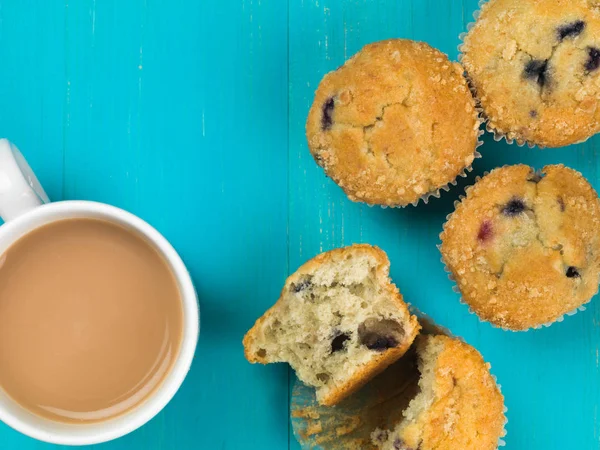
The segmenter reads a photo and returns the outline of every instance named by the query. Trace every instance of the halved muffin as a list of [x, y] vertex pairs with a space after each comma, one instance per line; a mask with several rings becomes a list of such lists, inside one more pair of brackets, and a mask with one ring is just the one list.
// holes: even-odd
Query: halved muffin
[[334, 405], [355, 391], [402, 356], [408, 350], [420, 329], [417, 318], [411, 314], [399, 291], [389, 278], [389, 260], [383, 251], [370, 245], [354, 245], [324, 253], [307, 262], [288, 278], [277, 303], [262, 316], [244, 338], [245, 356], [251, 362], [267, 363], [286, 362], [292, 366], [301, 381], [316, 388], [317, 399], [321, 405]]

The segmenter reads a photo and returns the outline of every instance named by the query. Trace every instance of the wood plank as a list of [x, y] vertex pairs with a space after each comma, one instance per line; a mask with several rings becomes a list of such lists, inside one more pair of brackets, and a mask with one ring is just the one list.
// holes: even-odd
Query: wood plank
[[[539, 167], [551, 163], [564, 163], [581, 171], [600, 190], [599, 137], [570, 148], [552, 150], [524, 149], [493, 141], [488, 135], [472, 174], [440, 199], [414, 209], [387, 210], [351, 203], [314, 163], [307, 150], [303, 124], [319, 80], [368, 42], [394, 36], [424, 40], [455, 57], [459, 37], [477, 6], [477, 0], [300, 0], [288, 3], [275, 0], [192, 1], [136, 0], [129, 2], [0, 0], [0, 136], [12, 138], [23, 150], [53, 199], [78, 198], [104, 201], [129, 209], [152, 223], [172, 241], [187, 263], [198, 286], [202, 311], [201, 337], [195, 364], [183, 388], [166, 410], [147, 426], [125, 438], [102, 447], [109, 449], [267, 449], [298, 448], [288, 429], [288, 370], [283, 366], [254, 367], [244, 361], [240, 340], [255, 319], [276, 299], [287, 274], [318, 252], [359, 241], [380, 245], [392, 259], [392, 276], [407, 299], [477, 347], [483, 353], [501, 382], [509, 410], [507, 449], [600, 448], [598, 366], [600, 309], [595, 298], [586, 311], [548, 329], [516, 334], [499, 331], [479, 322], [459, 301], [444, 273], [435, 244], [446, 214], [453, 210], [452, 203], [475, 176], [500, 165], [522, 162]], [[1, 425], [2, 449], [48, 449], [54, 447], [33, 441]]]
[[33, 1], [14, 2], [0, 1], [0, 59], [2, 66], [0, 73], [0, 138], [8, 138], [27, 153], [28, 162], [35, 171], [50, 197], [59, 200], [63, 197], [63, 127], [64, 103], [66, 86], [64, 68], [65, 63], [64, 40], [64, 5], [55, 2], [47, 5], [42, 9], [35, 9]]

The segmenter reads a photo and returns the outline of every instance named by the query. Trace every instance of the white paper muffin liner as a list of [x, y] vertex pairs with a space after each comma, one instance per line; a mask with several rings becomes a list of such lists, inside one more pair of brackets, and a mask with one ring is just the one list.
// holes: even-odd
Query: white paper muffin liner
[[[290, 415], [292, 418], [292, 423], [294, 435], [303, 450], [329, 450], [330, 447], [315, 446], [311, 434], [307, 433], [314, 424], [315, 417], [304, 417], [297, 414], [293, 414], [295, 410], [296, 402], [290, 401]], [[442, 334], [457, 339], [465, 344], [470, 345], [464, 338], [455, 335], [447, 328], [437, 324], [432, 318], [422, 312], [412, 304], [409, 304], [410, 313], [416, 315], [422, 327], [421, 334]], [[504, 421], [502, 432], [498, 440], [497, 447], [500, 448], [506, 445], [505, 440], [507, 433], [506, 426], [508, 422], [508, 409], [504, 403], [503, 411]], [[320, 408], [326, 408], [319, 405], [318, 404], [314, 395], [314, 390], [310, 390], [313, 394], [310, 400], [310, 405], [304, 405], [302, 409], [315, 407]], [[500, 393], [504, 397], [502, 393], [502, 387], [498, 382], [497, 378], [492, 372], [491, 364], [486, 362], [488, 370], [494, 381]], [[305, 386], [300, 381], [296, 379], [296, 385], [301, 385], [304, 391]], [[306, 391], [300, 394], [306, 403]], [[298, 391], [298, 386], [295, 386], [292, 398]], [[333, 447], [334, 450], [339, 447]]]
[[[465, 76], [473, 96], [477, 103], [477, 107], [480, 112], [480, 116], [485, 124], [486, 131], [492, 134], [494, 140], [497, 142], [504, 140], [511, 146], [514, 142], [518, 147], [523, 147], [526, 145], [530, 148], [539, 147], [537, 148], [543, 149], [547, 147], [539, 143], [535, 143], [516, 137], [510, 137], [505, 133], [490, 126], [489, 118], [482, 107], [476, 90], [468, 73], [465, 68]], [[481, 14], [481, 8], [491, 0], [479, 0], [478, 5], [479, 9], [475, 10], [473, 14], [474, 21], [467, 24], [467, 31], [459, 34], [460, 43], [457, 47], [458, 53], [458, 60], [462, 65], [463, 55], [464, 38], [473, 27]], [[582, 144], [594, 136], [589, 136], [589, 137], [573, 143], [570, 145]]]
[[[476, 316], [481, 323], [488, 323], [493, 327], [504, 331], [519, 332], [525, 332], [534, 329], [541, 329], [545, 327], [549, 327], [555, 323], [564, 321], [565, 316], [573, 316], [578, 312], [586, 310], [586, 305], [592, 300], [593, 296], [583, 304], [572, 310], [565, 313], [552, 321], [521, 330], [513, 330], [509, 328], [500, 326], [488, 321], [482, 320], [479, 316], [463, 298], [461, 290], [453, 273], [448, 267], [442, 253], [440, 260], [449, 279], [453, 283], [452, 288], [453, 292], [459, 294], [459, 302], [462, 304], [467, 306], [470, 313]], [[443, 227], [444, 228], [456, 210], [457, 206], [467, 197], [462, 193], [454, 203], [454, 211], [447, 215]], [[465, 187], [465, 193], [484, 177], [488, 175], [491, 171], [485, 171], [482, 176], [477, 176], [472, 185]], [[436, 245], [441, 254], [441, 241]], [[497, 168], [497, 169], [511, 166], [507, 164]]]

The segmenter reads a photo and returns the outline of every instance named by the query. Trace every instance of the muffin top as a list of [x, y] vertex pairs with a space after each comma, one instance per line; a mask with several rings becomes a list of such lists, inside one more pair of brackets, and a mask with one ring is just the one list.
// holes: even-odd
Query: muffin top
[[[439, 335], [437, 336], [421, 336], [418, 341], [419, 369], [422, 376], [419, 382], [420, 391], [403, 413], [404, 419], [393, 432], [388, 433], [386, 441], [380, 445], [380, 450], [496, 450], [505, 432], [504, 399], [490, 372], [490, 367], [483, 359], [479, 352], [469, 345], [455, 338]], [[372, 437], [377, 438], [377, 432]]]
[[512, 140], [550, 147], [559, 147], [583, 141], [600, 130], [600, 0], [491, 0], [482, 6], [479, 18], [465, 37], [461, 50], [463, 63], [488, 121], [488, 128]]
[[471, 165], [476, 153], [480, 124], [474, 101], [463, 75], [463, 68], [457, 63], [450, 62], [446, 55], [426, 44], [405, 40], [388, 40], [367, 45], [337, 70], [326, 75], [319, 85], [307, 121], [307, 137], [310, 149], [316, 161], [345, 192], [351, 200], [390, 206], [402, 206], [417, 202], [422, 197], [438, 192]]
[[456, 281], [464, 300], [480, 318], [506, 329], [523, 330], [552, 322], [589, 301], [597, 291], [600, 271], [600, 203], [595, 191], [580, 173], [561, 165], [546, 166], [540, 174], [524, 164], [495, 169], [467, 190], [467, 196], [458, 205], [443, 228], [441, 250], [443, 259]]

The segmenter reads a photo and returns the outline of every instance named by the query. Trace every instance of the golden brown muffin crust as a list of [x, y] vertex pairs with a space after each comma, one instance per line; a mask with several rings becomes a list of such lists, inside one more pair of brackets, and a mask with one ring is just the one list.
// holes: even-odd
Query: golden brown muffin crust
[[463, 75], [464, 70], [459, 64], [450, 62], [446, 55], [424, 43], [395, 39], [367, 45], [337, 70], [326, 75], [318, 87], [308, 118], [306, 127], [309, 147], [316, 161], [337, 184], [342, 187], [351, 200], [390, 206], [402, 206], [416, 202], [428, 193], [434, 193], [454, 180], [470, 166], [476, 154], [480, 123], [473, 98]]
[[497, 326], [514, 330], [522, 330], [555, 321], [565, 314], [588, 302], [597, 291], [600, 271], [600, 205], [597, 194], [581, 174], [562, 165], [545, 166], [542, 178], [528, 166], [518, 165], [495, 169], [467, 190], [467, 197], [460, 203], [445, 225], [441, 237], [441, 250], [444, 261], [456, 281], [464, 300], [479, 317]]
[[549, 147], [559, 147], [579, 142], [600, 131], [600, 11], [597, 0], [491, 0], [482, 6], [477, 22], [464, 38], [464, 44], [461, 48], [463, 62], [479, 101], [489, 121], [488, 128], [520, 143], [527, 142]]
[[[498, 446], [499, 440], [504, 434], [504, 427], [506, 420], [504, 414], [504, 400], [490, 372], [490, 367], [473, 347], [455, 338], [439, 335], [418, 337], [419, 353], [425, 360], [419, 367], [433, 366], [433, 399], [431, 404], [415, 418], [411, 423], [390, 439], [393, 449], [394, 441], [400, 442], [399, 448], [426, 450], [495, 450]], [[429, 361], [433, 356], [436, 361]]]

